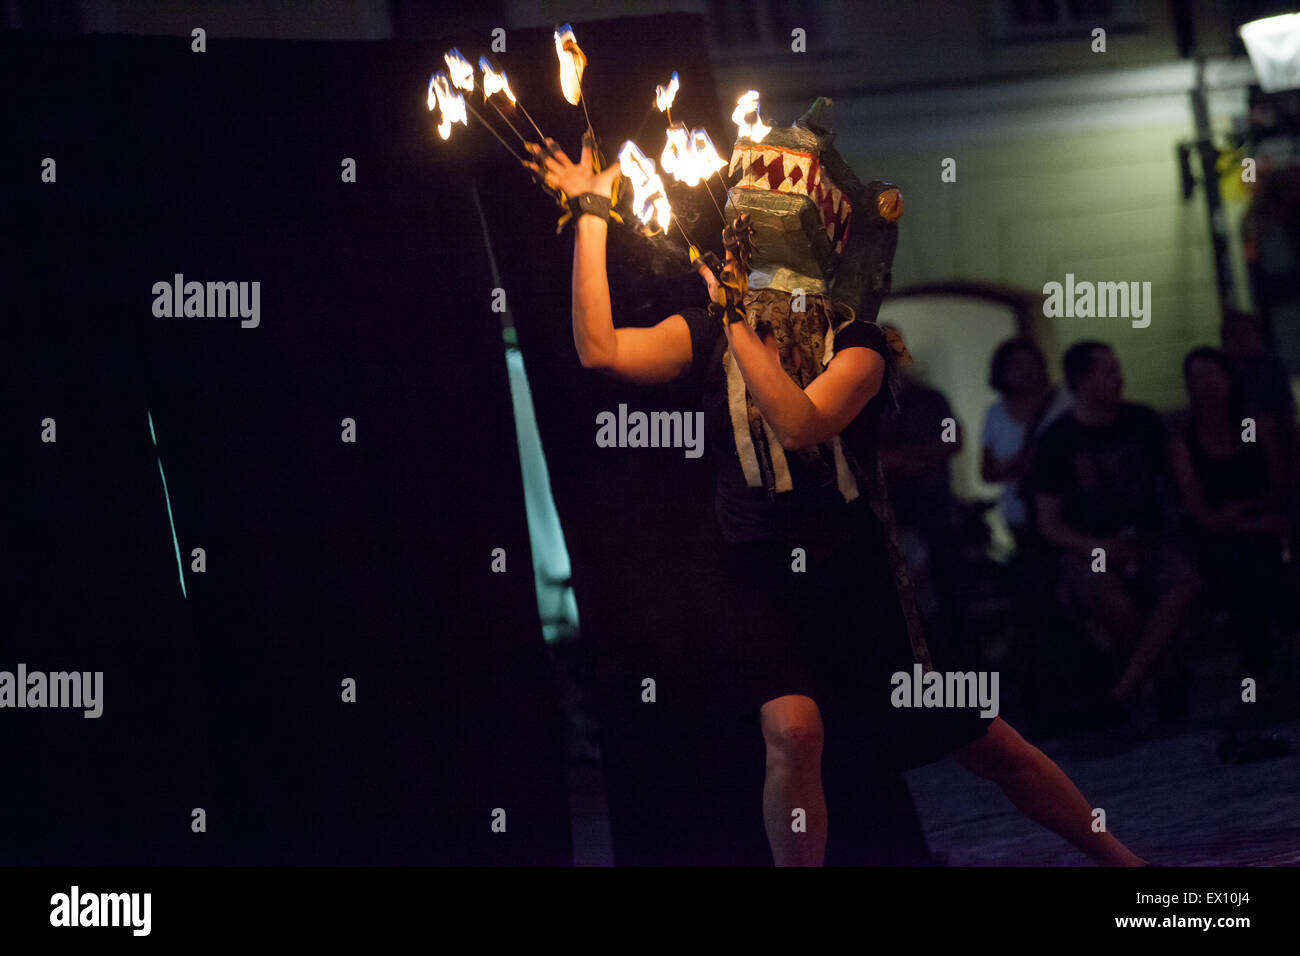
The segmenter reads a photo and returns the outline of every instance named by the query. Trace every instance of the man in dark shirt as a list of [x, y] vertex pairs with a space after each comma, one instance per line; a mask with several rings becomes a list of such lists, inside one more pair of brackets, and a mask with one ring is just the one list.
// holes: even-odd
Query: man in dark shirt
[[1164, 502], [1171, 500], [1166, 432], [1158, 414], [1148, 407], [1124, 401], [1121, 368], [1112, 350], [1102, 342], [1084, 341], [1070, 347], [1063, 359], [1066, 382], [1074, 397], [1074, 408], [1046, 429], [1029, 475], [1043, 539], [1060, 549], [1059, 570], [1062, 597], [1073, 616], [1096, 621], [1123, 646], [1135, 648], [1111, 693], [1120, 702], [1132, 694], [1160, 653], [1177, 632], [1196, 593], [1197, 583], [1191, 564], [1171, 540]]

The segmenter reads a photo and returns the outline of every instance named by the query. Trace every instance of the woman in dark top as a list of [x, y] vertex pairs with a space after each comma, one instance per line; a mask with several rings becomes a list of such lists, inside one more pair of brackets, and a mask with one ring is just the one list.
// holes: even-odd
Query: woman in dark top
[[[647, 328], [613, 326], [605, 260], [608, 220], [599, 213], [620, 174], [618, 163], [594, 173], [588, 149], [576, 165], [553, 146], [551, 156], [533, 145], [538, 177], [573, 198], [594, 194], [596, 213], [577, 217], [572, 286], [573, 337], [582, 364], [625, 380], [646, 383], [671, 381], [692, 373], [704, 376], [706, 434], [718, 468], [714, 514], [694, 543], [692, 560], [706, 609], [718, 677], [756, 716], [767, 747], [762, 814], [776, 865], [822, 865], [828, 824], [820, 776], [823, 747], [863, 751], [880, 766], [901, 769], [930, 762], [950, 752], [969, 770], [995, 781], [1024, 814], [1052, 829], [1101, 864], [1140, 866], [1143, 862], [1108, 832], [1093, 832], [1092, 807], [1058, 767], [999, 718], [985, 720], [972, 708], [906, 708], [895, 706], [891, 676], [929, 663], [894, 536], [875, 454], [874, 434], [896, 378], [896, 357], [879, 326], [837, 313], [826, 296], [806, 296], [804, 312], [795, 310], [792, 297], [774, 290], [752, 291], [746, 298], [746, 321], [723, 325], [703, 310], [687, 309]], [[715, 276], [701, 268], [701, 279], [716, 290]], [[792, 827], [792, 815], [804, 817], [805, 829]]]
[[1280, 455], [1271, 419], [1256, 419], [1253, 440], [1245, 440], [1247, 411], [1240, 383], [1227, 356], [1218, 349], [1203, 347], [1189, 352], [1182, 367], [1191, 405], [1185, 419], [1170, 435], [1170, 456], [1179, 489], [1190, 519], [1190, 536], [1205, 583], [1227, 612], [1245, 664], [1255, 670], [1268, 664], [1271, 610], [1281, 587], [1287, 523], [1278, 492]]

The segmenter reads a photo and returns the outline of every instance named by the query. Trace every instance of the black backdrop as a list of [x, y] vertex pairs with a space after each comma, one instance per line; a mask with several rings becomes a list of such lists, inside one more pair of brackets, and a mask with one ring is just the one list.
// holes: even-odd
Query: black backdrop
[[[619, 407], [692, 411], [700, 399], [689, 383], [650, 387], [619, 384], [578, 366], [568, 323], [571, 236], [554, 236], [555, 210], [491, 137], [471, 126], [440, 142], [424, 104], [427, 77], [453, 42], [475, 60], [488, 38], [354, 44], [210, 40], [207, 54], [191, 53], [188, 38], [4, 36], [6, 126], [17, 143], [4, 154], [6, 415], [8, 551], [2, 668], [105, 670], [106, 712], [98, 721], [59, 711], [1, 711], [3, 862], [567, 863], [571, 858], [557, 707], [538, 626], [506, 372], [488, 268], [469, 184], [476, 180], [530, 379], [593, 670], [617, 863], [770, 863], [761, 825], [762, 746], [755, 720], [737, 721], [703, 682], [697, 651], [708, 630], [686, 598], [685, 540], [710, 507], [711, 464], [673, 449], [597, 449], [595, 413]], [[591, 116], [610, 153], [630, 135], [656, 156], [663, 119], [645, 114], [651, 87], [677, 69], [683, 82], [674, 117], [708, 128], [724, 154], [733, 133], [714, 94], [700, 18], [677, 15], [579, 25]], [[924, 862], [924, 844], [901, 777], [827, 766], [832, 862]], [[494, 56], [541, 127], [574, 152], [583, 121], [557, 92], [550, 30], [510, 32], [508, 52]], [[153, 318], [151, 286], [179, 272], [194, 280], [262, 282], [261, 327], [241, 329], [237, 319]], [[715, 212], [698, 193], [674, 197], [695, 239], [717, 245]], [[186, 570], [183, 599], [147, 413], [151, 411]], [[668, 314], [664, 302], [616, 314], [619, 324], [649, 324]], [[506, 548], [509, 573], [490, 574], [489, 551]], [[340, 703], [342, 678], [358, 680], [358, 703]], [[39, 182], [43, 157], [57, 159], [58, 183]], [[189, 572], [191, 548], [206, 548], [208, 571]], [[191, 808], [207, 810], [208, 833], [190, 832]], [[38, 441], [45, 417], [57, 419], [58, 443]], [[358, 182], [340, 182], [342, 158], [357, 159]], [[493, 807], [507, 809], [507, 833], [489, 831]], [[340, 442], [342, 418], [356, 419], [358, 442]], [[643, 678], [657, 680], [658, 702], [641, 702]], [[618, 281], [620, 303], [644, 301]]]
[[[437, 146], [423, 98], [438, 46], [209, 40], [208, 53], [191, 53], [189, 39], [5, 35], [1, 58], [6, 92], [5, 208], [6, 514], [5, 636], [0, 668], [104, 670], [106, 710], [98, 721], [61, 711], [0, 711], [3, 770], [0, 852], [6, 862], [569, 863], [571, 855], [559, 711], [539, 629], [506, 367], [483, 246], [461, 162]], [[242, 329], [237, 319], [154, 318], [151, 287], [177, 273], [201, 281], [261, 281], [261, 326]], [[151, 411], [185, 565], [184, 599], [147, 414]], [[43, 157], [57, 160], [57, 184], [39, 182]], [[57, 420], [57, 444], [40, 443], [40, 421]], [[207, 572], [189, 572], [193, 547], [206, 549]], [[357, 160], [357, 183], [340, 181], [344, 156]], [[505, 548], [507, 573], [491, 573], [490, 552]], [[194, 807], [207, 811], [207, 833], [190, 832]], [[357, 680], [357, 703], [341, 702], [341, 681]], [[356, 419], [357, 443], [341, 441], [343, 417]], [[506, 833], [489, 829], [495, 807], [506, 810]]]
[[[692, 648], [699, 635], [682, 574], [688, 536], [710, 505], [712, 474], [708, 458], [686, 459], [681, 449], [597, 448], [596, 415], [626, 402], [630, 409], [690, 411], [701, 407], [698, 386], [630, 386], [581, 367], [574, 349], [570, 318], [571, 229], [555, 236], [557, 209], [499, 148], [489, 156], [490, 169], [479, 173], [486, 215], [529, 376], [554, 496], [570, 553], [584, 645], [590, 652], [616, 863], [642, 865], [681, 863], [770, 863], [761, 826], [761, 766], [722, 759], [735, 735], [722, 734]], [[721, 150], [731, 143], [714, 90], [701, 19], [695, 16], [663, 16], [582, 24], [574, 27], [589, 62], [583, 81], [589, 112], [610, 157], [640, 129], [635, 141], [657, 162], [663, 139], [664, 115], [647, 114], [654, 88], [677, 70], [681, 83], [673, 118], [708, 129]], [[575, 156], [584, 127], [583, 113], [557, 96], [551, 31], [511, 31], [511, 81], [539, 126]], [[617, 325], [652, 324], [674, 311], [671, 303], [644, 305], [656, 290], [633, 286], [611, 251], [609, 264]], [[699, 242], [717, 236], [720, 223], [706, 197], [674, 191], [674, 208]], [[642, 702], [642, 681], [656, 681], [656, 702]], [[750, 753], [762, 742], [755, 731], [739, 740]], [[523, 90], [545, 90], [547, 95], [524, 97]]]

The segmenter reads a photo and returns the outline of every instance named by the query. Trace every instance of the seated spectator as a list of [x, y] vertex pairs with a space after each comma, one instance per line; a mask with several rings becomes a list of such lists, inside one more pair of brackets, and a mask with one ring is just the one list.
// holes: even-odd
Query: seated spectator
[[1245, 395], [1226, 353], [1206, 347], [1190, 351], [1182, 366], [1190, 403], [1189, 410], [1171, 434], [1170, 451], [1175, 476], [1191, 523], [1190, 535], [1203, 582], [1218, 605], [1229, 612], [1229, 624], [1241, 650], [1243, 663], [1254, 672], [1267, 668], [1271, 643], [1271, 606], [1283, 587], [1283, 551], [1288, 526], [1273, 464], [1278, 460], [1277, 437], [1270, 417], [1258, 418], [1254, 440], [1243, 441], [1243, 421], [1247, 416]]
[[1049, 385], [1044, 356], [1036, 344], [1027, 337], [1004, 341], [993, 354], [990, 367], [989, 384], [1002, 397], [989, 407], [984, 420], [981, 439], [982, 449], [981, 476], [985, 482], [1002, 485], [1000, 504], [1004, 520], [1015, 538], [1018, 552], [1027, 551], [1033, 527], [1030, 502], [1025, 500], [1021, 481], [1028, 475], [1034, 447], [1045, 428], [1070, 407], [1069, 391]]
[[1130, 697], [1181, 626], [1199, 585], [1191, 564], [1172, 540], [1163, 508], [1170, 482], [1165, 428], [1158, 414], [1147, 406], [1124, 401], [1121, 368], [1112, 350], [1101, 342], [1085, 341], [1071, 346], [1062, 359], [1074, 406], [1047, 429], [1035, 453], [1031, 476], [1038, 528], [1045, 541], [1059, 549], [1058, 568], [1063, 601], [1075, 616], [1102, 624], [1105, 634], [1131, 653], [1110, 695], [1118, 703]]

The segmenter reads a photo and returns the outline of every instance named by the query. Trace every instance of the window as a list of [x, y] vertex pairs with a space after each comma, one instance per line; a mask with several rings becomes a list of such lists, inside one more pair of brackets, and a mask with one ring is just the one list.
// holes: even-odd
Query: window
[[995, 0], [993, 10], [993, 34], [996, 39], [1005, 41], [1064, 38], [1089, 34], [1093, 28], [1101, 27], [1107, 30], [1142, 26], [1135, 0]]
[[797, 27], [807, 30], [810, 36], [814, 33], [818, 20], [817, 4], [812, 0], [709, 0], [708, 12], [714, 46], [721, 49], [740, 51], [760, 51], [778, 47], [788, 49], [792, 30]]

